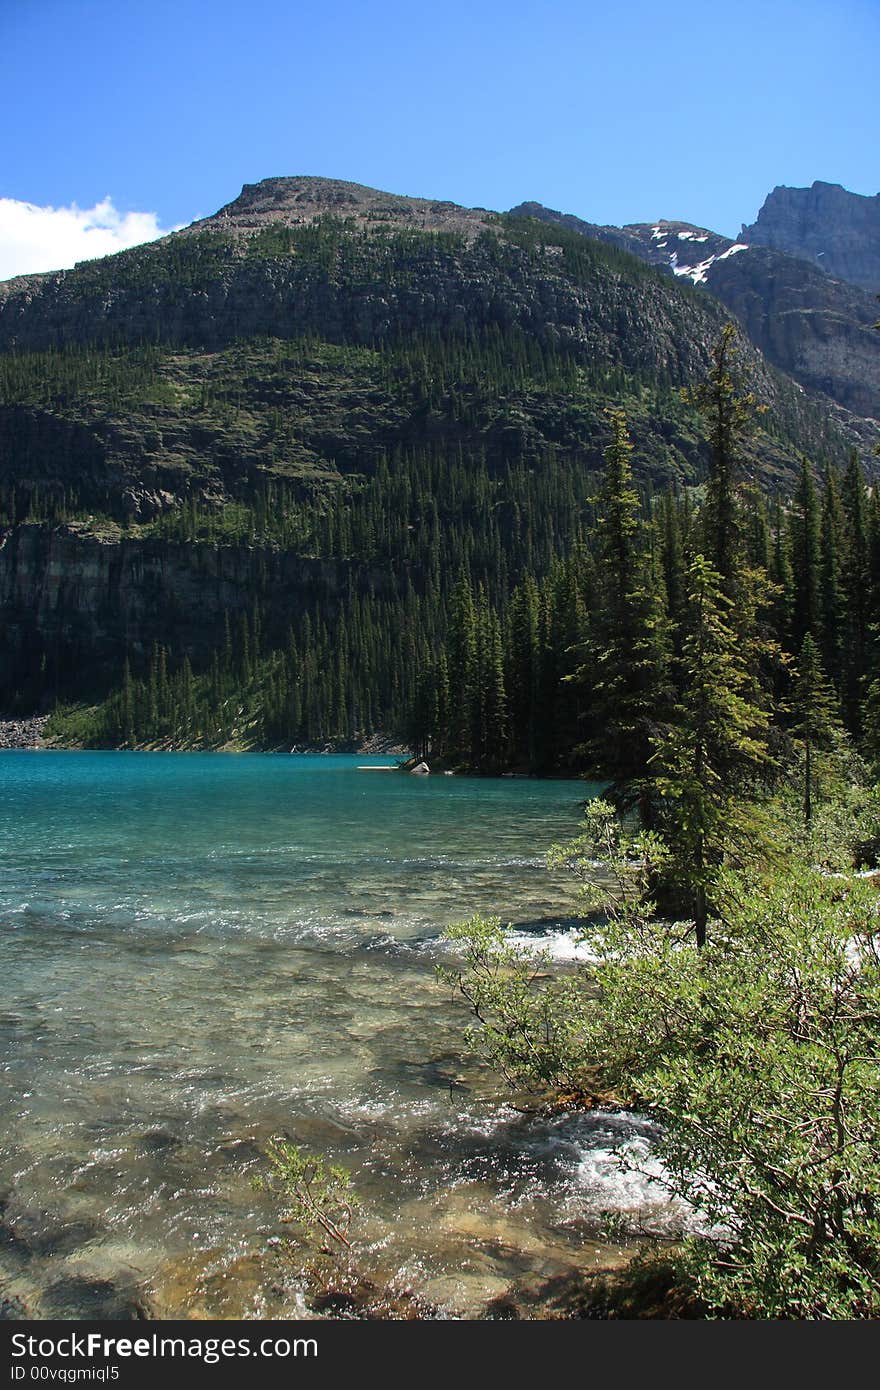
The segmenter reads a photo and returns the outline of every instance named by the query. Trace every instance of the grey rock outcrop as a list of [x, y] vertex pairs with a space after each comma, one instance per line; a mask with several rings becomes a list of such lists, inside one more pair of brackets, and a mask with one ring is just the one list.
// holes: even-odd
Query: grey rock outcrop
[[6, 720], [0, 719], [0, 749], [11, 749], [34, 748], [41, 746], [43, 732], [46, 722], [46, 716], [36, 716], [27, 719], [15, 720]]
[[347, 181], [309, 175], [268, 177], [254, 184], [245, 184], [239, 196], [210, 217], [192, 224], [185, 232], [212, 230], [251, 232], [271, 224], [304, 225], [329, 214], [352, 223], [360, 229], [378, 230], [384, 225], [398, 230], [455, 232], [470, 240], [485, 229], [490, 216], [485, 208], [466, 208], [452, 202], [395, 194]]
[[817, 181], [809, 188], [776, 187], [767, 197], [754, 224], [743, 227], [741, 239], [755, 246], [765, 246], [811, 262], [830, 276], [845, 280], [873, 294], [880, 293], [880, 193], [872, 197], [849, 192], [840, 185]]
[[853, 285], [826, 276], [813, 266], [782, 253], [756, 246], [739, 255], [716, 261], [708, 272], [705, 286], [732, 310], [763, 354], [812, 392], [819, 392], [855, 414], [872, 419], [880, 418], [880, 334], [873, 328], [878, 316], [877, 304], [869, 294]]

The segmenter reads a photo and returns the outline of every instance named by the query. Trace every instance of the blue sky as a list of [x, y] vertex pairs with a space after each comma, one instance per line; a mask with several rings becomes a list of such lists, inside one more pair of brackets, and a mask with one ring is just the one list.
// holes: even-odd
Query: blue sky
[[[0, 0], [0, 39], [5, 63], [0, 100], [5, 136], [0, 154], [0, 277], [13, 273], [3, 255], [4, 237], [17, 239], [17, 257], [96, 254], [210, 213], [236, 196], [243, 183], [278, 174], [321, 173], [401, 192], [502, 209], [530, 198], [602, 223], [680, 218], [735, 236], [775, 184], [806, 185], [819, 178], [871, 195], [880, 191], [880, 3], [876, 0], [731, 0], [721, 5], [571, 0], [447, 0], [441, 5], [339, 0]], [[62, 210], [39, 218], [32, 208]]]

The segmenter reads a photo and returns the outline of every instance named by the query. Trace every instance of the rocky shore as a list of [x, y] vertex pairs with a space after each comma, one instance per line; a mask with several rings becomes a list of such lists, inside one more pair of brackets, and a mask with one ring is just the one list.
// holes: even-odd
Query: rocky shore
[[345, 739], [339, 738], [312, 743], [300, 743], [292, 745], [289, 750], [292, 753], [358, 753], [370, 755], [383, 755], [405, 757], [411, 757], [411, 749], [394, 736], [378, 733], [373, 735]]
[[48, 716], [36, 716], [19, 720], [8, 720], [0, 719], [0, 749], [37, 748], [43, 746], [43, 732]]

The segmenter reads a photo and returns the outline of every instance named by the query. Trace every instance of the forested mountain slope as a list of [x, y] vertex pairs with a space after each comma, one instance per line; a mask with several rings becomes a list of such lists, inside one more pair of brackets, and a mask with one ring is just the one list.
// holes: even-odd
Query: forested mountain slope
[[[68, 696], [100, 697], [129, 669], [144, 674], [160, 646], [170, 670], [186, 659], [196, 673], [243, 641], [272, 649], [305, 623], [316, 653], [345, 652], [345, 701], [331, 721], [336, 731], [399, 721], [447, 617], [451, 591], [462, 568], [499, 604], [526, 573], [542, 576], [582, 538], [591, 523], [595, 480], [608, 439], [607, 408], [623, 406], [635, 441], [635, 473], [645, 487], [697, 485], [709, 457], [704, 421], [680, 390], [703, 379], [726, 313], [717, 301], [620, 251], [559, 226], [386, 194], [330, 180], [291, 177], [254, 184], [214, 217], [156, 243], [55, 274], [27, 277], [0, 286], [1, 704], [27, 710]], [[747, 345], [742, 368], [767, 411], [747, 447], [745, 471], [770, 489], [790, 489], [801, 456], [842, 463], [854, 438]]]
[[[829, 246], [837, 243], [828, 224], [808, 235], [809, 210], [825, 205], [794, 197], [809, 190], [775, 190], [754, 227], [745, 229], [737, 242], [686, 222], [667, 221], [603, 228], [534, 203], [523, 203], [515, 211], [620, 247], [673, 276], [700, 286], [724, 303], [767, 359], [801, 384], [827, 411], [866, 445], [876, 437], [880, 415], [880, 336], [873, 331], [879, 310], [863, 278], [845, 279], [832, 256], [826, 261], [806, 251], [824, 238]], [[840, 265], [864, 268], [880, 256], [880, 240], [870, 253], [872, 227], [859, 225], [843, 242], [852, 252]], [[774, 215], [783, 192], [799, 210], [800, 241], [789, 220]], [[847, 194], [846, 198], [873, 206], [874, 201]], [[849, 244], [857, 240], [859, 256]]]

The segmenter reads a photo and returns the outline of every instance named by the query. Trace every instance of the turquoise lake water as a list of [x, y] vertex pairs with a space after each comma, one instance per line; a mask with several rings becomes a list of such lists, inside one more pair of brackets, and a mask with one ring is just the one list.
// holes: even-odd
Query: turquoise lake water
[[279, 1230], [277, 1207], [253, 1186], [269, 1136], [280, 1132], [345, 1164], [363, 1201], [357, 1236], [376, 1269], [416, 1289], [447, 1314], [478, 1315], [511, 1284], [551, 1278], [577, 1263], [606, 1258], [595, 1214], [608, 1206], [635, 1209], [658, 1200], [645, 1179], [618, 1173], [614, 1153], [648, 1142], [641, 1122], [602, 1113], [539, 1122], [512, 1109], [502, 1087], [466, 1055], [461, 1035], [468, 1019], [436, 979], [443, 926], [476, 912], [495, 913], [564, 960], [574, 950], [574, 886], [545, 868], [546, 849], [576, 832], [587, 785], [562, 781], [417, 777], [364, 769], [393, 759], [337, 756], [3, 752], [0, 758], [0, 1021], [3, 1045], [0, 1193], [4, 1200], [0, 1293], [14, 1315], [83, 1317], [142, 1299], [161, 1316], [275, 1316], [290, 1312], [295, 1293], [270, 1263], [266, 1245]]

